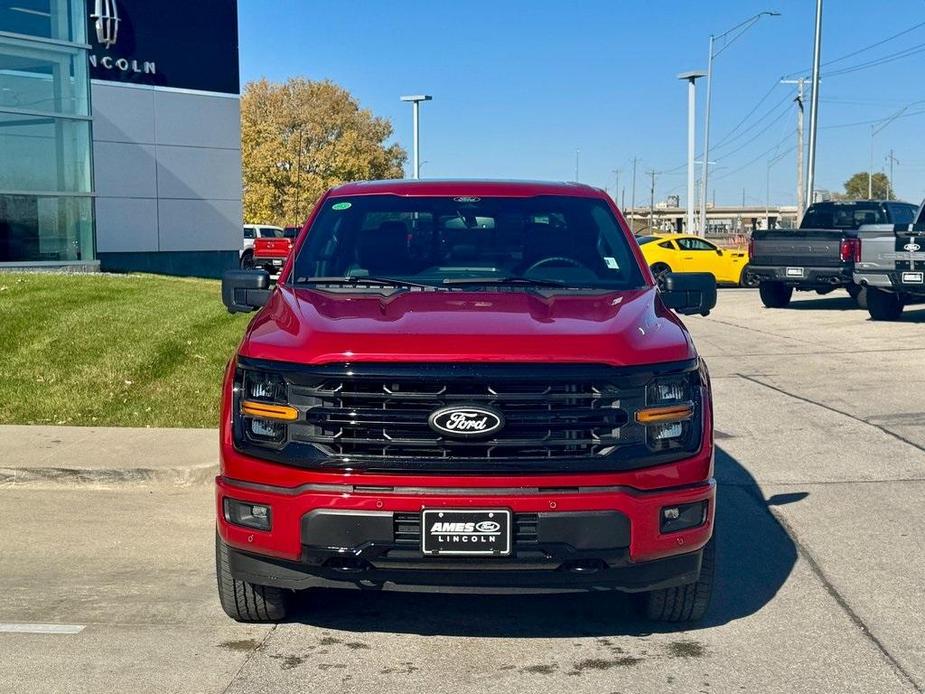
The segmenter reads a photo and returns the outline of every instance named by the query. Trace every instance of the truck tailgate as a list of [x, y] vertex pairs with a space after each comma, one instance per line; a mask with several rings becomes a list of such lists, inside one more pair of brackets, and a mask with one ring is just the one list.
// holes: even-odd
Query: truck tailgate
[[795, 266], [818, 267], [836, 267], [842, 265], [840, 249], [842, 239], [846, 237], [846, 232], [839, 230], [774, 230], [762, 232], [756, 232], [753, 238], [753, 249], [750, 263], [756, 266]]

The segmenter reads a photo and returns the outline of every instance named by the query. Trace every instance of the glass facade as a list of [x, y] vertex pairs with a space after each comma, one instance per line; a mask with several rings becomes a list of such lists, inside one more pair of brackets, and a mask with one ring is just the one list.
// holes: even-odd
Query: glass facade
[[0, 263], [65, 262], [94, 260], [94, 232], [92, 187], [91, 130], [85, 0], [0, 0]]

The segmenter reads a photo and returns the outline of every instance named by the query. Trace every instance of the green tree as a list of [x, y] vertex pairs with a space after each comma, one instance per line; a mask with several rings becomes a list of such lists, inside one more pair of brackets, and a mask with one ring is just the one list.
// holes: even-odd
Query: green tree
[[293, 78], [284, 83], [274, 83], [264, 79], [247, 84], [242, 95], [242, 141], [244, 217], [246, 223], [273, 223], [281, 226], [300, 224], [325, 190], [332, 186], [348, 181], [402, 177], [406, 153], [398, 144], [386, 144], [393, 132], [392, 123], [362, 108], [348, 91], [331, 82]]
[[[844, 196], [847, 199], [868, 199], [869, 184], [868, 177], [868, 172], [859, 172], [850, 177], [844, 184], [845, 191]], [[872, 175], [872, 199], [880, 200], [889, 198], [890, 183], [888, 176], [883, 173], [879, 172]]]

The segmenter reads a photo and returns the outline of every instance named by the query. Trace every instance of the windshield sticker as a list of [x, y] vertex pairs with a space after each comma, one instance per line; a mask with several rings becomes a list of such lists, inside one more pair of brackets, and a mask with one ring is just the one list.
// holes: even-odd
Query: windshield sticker
[[348, 202], [340, 202], [332, 205], [331, 209], [337, 211], [341, 211], [346, 210], [352, 207], [352, 203]]
[[607, 268], [615, 270], [619, 270], [619, 265], [616, 259], [612, 257], [606, 257], [604, 258]]

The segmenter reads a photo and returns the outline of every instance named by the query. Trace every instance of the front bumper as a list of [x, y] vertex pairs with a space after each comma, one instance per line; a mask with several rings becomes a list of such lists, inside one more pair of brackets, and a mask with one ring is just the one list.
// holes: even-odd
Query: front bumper
[[[436, 586], [443, 588], [474, 587], [489, 589], [554, 590], [612, 588], [633, 592], [694, 582], [699, 575], [701, 551], [712, 535], [715, 495], [715, 481], [649, 492], [623, 487], [556, 489], [485, 489], [394, 488], [382, 490], [310, 483], [296, 488], [273, 487], [218, 477], [216, 498], [219, 536], [230, 547], [230, 566], [235, 577], [258, 584], [298, 589], [314, 586], [381, 588]], [[397, 523], [418, 517], [424, 508], [437, 509], [510, 508], [516, 524], [522, 522], [536, 529], [526, 534], [515, 532], [510, 557], [425, 556], [418, 545], [396, 535]], [[257, 531], [228, 523], [223, 514], [224, 498], [271, 506], [272, 530]], [[706, 501], [706, 521], [698, 527], [671, 533], [660, 533], [661, 510], [667, 506]]]
[[779, 282], [800, 289], [816, 289], [830, 287], [843, 287], [853, 283], [852, 269], [844, 266], [828, 267], [820, 267], [798, 266], [802, 273], [800, 277], [787, 272], [796, 270], [797, 266], [761, 266], [749, 265], [748, 273], [760, 282]]

